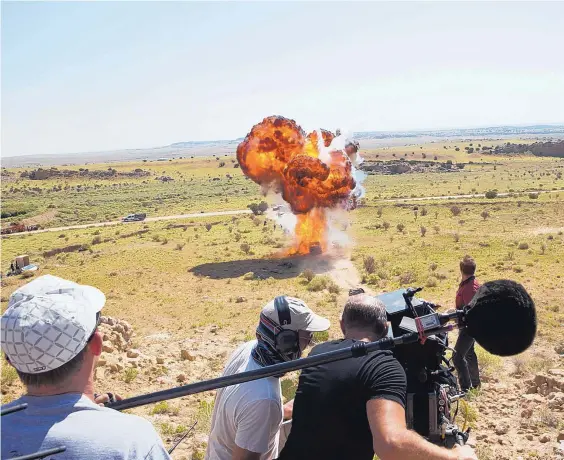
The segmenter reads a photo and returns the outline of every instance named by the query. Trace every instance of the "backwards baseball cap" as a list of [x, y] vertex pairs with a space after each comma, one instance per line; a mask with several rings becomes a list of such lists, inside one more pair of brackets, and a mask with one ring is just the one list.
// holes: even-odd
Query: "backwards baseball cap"
[[94, 287], [82, 285], [51, 275], [44, 275], [23, 286], [11, 295], [8, 304], [8, 308], [1, 318], [1, 347], [12, 365], [21, 372], [35, 374], [51, 371], [67, 363], [83, 350], [97, 326], [97, 317], [105, 303], [105, 295]]
[[273, 299], [262, 309], [261, 314], [265, 316], [276, 324], [280, 325], [282, 328], [295, 331], [302, 330], [312, 332], [318, 332], [327, 330], [330, 326], [329, 320], [314, 313], [303, 300], [287, 296], [284, 296], [288, 309], [290, 317], [285, 320], [279, 316], [279, 312], [275, 304], [277, 300]]

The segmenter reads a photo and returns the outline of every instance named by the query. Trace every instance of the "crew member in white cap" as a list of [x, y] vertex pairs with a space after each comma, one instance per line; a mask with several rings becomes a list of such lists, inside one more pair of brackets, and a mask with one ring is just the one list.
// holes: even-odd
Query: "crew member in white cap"
[[[270, 377], [226, 387], [217, 391], [206, 456], [208, 460], [264, 460], [278, 457], [279, 432], [284, 416], [291, 416], [282, 405], [281, 387], [279, 377]], [[284, 296], [279, 296], [267, 304], [262, 310], [256, 333], [257, 340], [250, 341], [239, 347], [230, 358], [222, 375], [230, 375], [300, 358], [303, 351], [310, 343], [313, 337], [313, 333], [327, 330], [331, 324], [327, 319], [317, 315], [300, 299]]]
[[124, 414], [101, 406], [95, 401], [93, 376], [97, 361], [102, 351], [102, 336], [97, 330], [105, 300], [104, 294], [94, 287], [81, 285], [50, 275], [44, 275], [15, 291], [10, 297], [7, 310], [1, 317], [1, 345], [8, 361], [16, 370], [27, 391], [26, 395], [1, 408], [3, 411], [20, 404], [27, 404], [27, 408], [2, 417], [1, 444], [1, 457], [7, 459], [63, 446], [67, 449], [55, 456], [56, 460], [77, 459], [166, 459], [170, 458], [153, 426], [147, 421], [137, 416]]

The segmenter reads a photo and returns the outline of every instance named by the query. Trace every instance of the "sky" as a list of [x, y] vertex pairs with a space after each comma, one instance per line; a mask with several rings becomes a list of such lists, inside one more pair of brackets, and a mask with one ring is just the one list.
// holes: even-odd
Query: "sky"
[[564, 60], [560, 54], [564, 43], [564, 2], [508, 2], [393, 2], [385, 3], [325, 2], [298, 3], [280, 2], [2, 2], [1, 59], [1, 147], [3, 156], [67, 153], [162, 146], [181, 141], [243, 138], [253, 125], [272, 113], [292, 118], [308, 130], [319, 128], [359, 131], [382, 131], [564, 122]]

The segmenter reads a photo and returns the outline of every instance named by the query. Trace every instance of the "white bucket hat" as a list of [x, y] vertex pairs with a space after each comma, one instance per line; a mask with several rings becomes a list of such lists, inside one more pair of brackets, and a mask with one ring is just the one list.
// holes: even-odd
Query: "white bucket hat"
[[71, 360], [83, 349], [97, 326], [97, 315], [105, 304], [105, 295], [94, 287], [82, 285], [51, 275], [44, 275], [21, 287], [10, 296], [8, 308], [1, 318], [1, 347], [12, 365], [21, 372], [32, 374], [42, 373], [58, 368]]

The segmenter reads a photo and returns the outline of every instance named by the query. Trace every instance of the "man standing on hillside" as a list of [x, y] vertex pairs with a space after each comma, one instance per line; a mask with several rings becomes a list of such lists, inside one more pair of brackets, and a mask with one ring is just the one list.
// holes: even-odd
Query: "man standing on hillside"
[[27, 408], [2, 417], [1, 444], [1, 458], [13, 458], [63, 446], [67, 449], [55, 456], [57, 460], [78, 459], [93, 460], [102, 458], [114, 460], [139, 459], [166, 459], [170, 458], [154, 428], [149, 422], [137, 416], [125, 414], [97, 405], [105, 400], [94, 397], [94, 370], [102, 350], [102, 334], [97, 330], [101, 316], [100, 312], [105, 303], [105, 295], [95, 287], [81, 285], [50, 275], [44, 275], [16, 290], [10, 297], [8, 307], [1, 319], [1, 345], [8, 361], [16, 370], [27, 391], [26, 395], [3, 407], [2, 410], [21, 404], [27, 404]]
[[[467, 391], [471, 388], [479, 388], [481, 384], [479, 375], [478, 360], [474, 349], [475, 341], [468, 333], [466, 329], [461, 329], [454, 349], [453, 360], [454, 365], [458, 373], [459, 383], [462, 391]], [[472, 257], [466, 255], [460, 262], [461, 281], [456, 296], [456, 308], [460, 309], [469, 304], [480, 286], [475, 276], [476, 264]]]
[[[269, 377], [222, 388], [217, 391], [211, 425], [211, 429], [206, 456], [206, 460], [269, 460], [278, 456], [279, 431], [284, 417], [291, 418], [290, 409], [285, 407], [283, 413], [281, 389], [279, 377]], [[286, 296], [280, 296], [267, 304], [262, 310], [256, 333], [257, 339], [246, 343], [239, 347], [230, 358], [222, 375], [231, 375], [300, 358], [302, 352], [312, 340], [313, 333], [327, 330], [330, 325], [328, 320], [313, 313], [302, 300]]]

